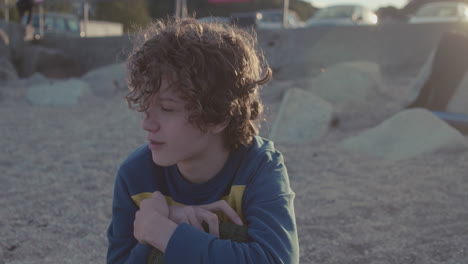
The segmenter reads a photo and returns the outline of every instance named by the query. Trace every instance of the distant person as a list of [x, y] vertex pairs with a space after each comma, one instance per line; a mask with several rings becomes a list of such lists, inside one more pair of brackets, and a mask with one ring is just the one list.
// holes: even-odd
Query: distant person
[[[148, 143], [134, 151], [121, 165], [116, 178], [112, 208], [112, 220], [107, 232], [109, 244], [106, 263], [146, 263], [155, 249], [163, 253], [164, 263], [190, 263], [194, 264], [215, 263], [231, 264], [254, 263], [280, 263], [299, 264], [299, 249], [294, 207], [294, 193], [290, 187], [288, 175], [282, 154], [276, 150], [272, 141], [259, 137], [257, 123], [263, 107], [259, 97], [259, 88], [271, 78], [271, 70], [257, 55], [255, 38], [246, 32], [226, 24], [202, 23], [190, 18], [185, 20], [158, 21], [150, 25], [141, 35], [127, 61], [129, 93], [126, 98], [130, 106], [143, 113], [142, 129], [146, 131]], [[223, 239], [222, 228], [225, 224], [246, 229], [245, 239]]]
[[20, 23], [21, 22], [26, 12], [28, 12], [27, 22], [26, 23], [27, 25], [31, 23], [32, 14], [34, 5], [34, 0], [18, 0], [16, 4], [20, 19]]

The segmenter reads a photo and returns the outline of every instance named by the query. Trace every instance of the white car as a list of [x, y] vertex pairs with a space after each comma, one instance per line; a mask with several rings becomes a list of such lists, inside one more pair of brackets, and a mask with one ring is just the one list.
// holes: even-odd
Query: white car
[[[256, 27], [259, 29], [278, 29], [283, 27], [283, 9], [272, 9], [270, 10], [262, 10], [258, 11], [257, 16], [257, 23]], [[287, 28], [294, 28], [301, 27], [302, 23], [299, 18], [296, 12], [289, 10], [287, 20]]]
[[358, 5], [333, 5], [321, 9], [313, 16], [306, 22], [306, 26], [315, 26], [338, 25], [373, 25], [377, 24], [378, 20], [377, 16], [371, 9], [364, 6]]
[[468, 5], [464, 3], [458, 2], [436, 2], [434, 3], [429, 3], [424, 5], [419, 9], [418, 9], [414, 15], [409, 18], [409, 23], [427, 23], [450, 22], [468, 22]]

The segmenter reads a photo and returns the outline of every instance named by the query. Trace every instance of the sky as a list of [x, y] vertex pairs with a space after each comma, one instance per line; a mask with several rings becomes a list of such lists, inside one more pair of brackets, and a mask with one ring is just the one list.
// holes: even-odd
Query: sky
[[372, 9], [376, 9], [383, 6], [387, 6], [391, 5], [400, 8], [404, 6], [409, 1], [407, 0], [308, 0], [306, 1], [311, 2], [314, 6], [326, 5], [341, 4], [345, 3], [346, 4], [350, 4], [354, 3], [359, 4], [370, 7]]

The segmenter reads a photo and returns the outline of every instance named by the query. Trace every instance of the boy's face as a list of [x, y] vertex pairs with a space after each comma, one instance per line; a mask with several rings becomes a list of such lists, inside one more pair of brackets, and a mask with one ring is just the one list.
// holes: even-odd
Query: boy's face
[[185, 109], [185, 103], [173, 90], [167, 80], [163, 78], [161, 82], [161, 87], [158, 93], [154, 97], [151, 104], [145, 113], [145, 117], [142, 123], [142, 127], [147, 133], [147, 138], [149, 142], [149, 147], [152, 152], [153, 161], [160, 166], [168, 166], [185, 162], [195, 162], [202, 159], [212, 150], [219, 149], [214, 145], [219, 143], [219, 138], [224, 127], [218, 125], [212, 126], [207, 126], [207, 131], [203, 132], [196, 126], [189, 123], [188, 118], [189, 114]]

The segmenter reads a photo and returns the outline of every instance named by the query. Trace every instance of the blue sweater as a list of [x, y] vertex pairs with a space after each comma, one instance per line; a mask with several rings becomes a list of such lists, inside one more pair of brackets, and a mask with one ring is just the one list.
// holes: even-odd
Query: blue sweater
[[[155, 190], [165, 194], [168, 204], [198, 205], [211, 203], [223, 199], [237, 212], [248, 227], [249, 243], [240, 243], [220, 239], [211, 234], [203, 232], [185, 223], [179, 224], [169, 241], [164, 256], [164, 264], [199, 263], [236, 263], [299, 263], [299, 249], [293, 202], [294, 194], [290, 187], [288, 175], [281, 153], [275, 150], [272, 142], [256, 136], [253, 143], [230, 153], [228, 160], [220, 172], [207, 182], [200, 184], [191, 184], [181, 177], [176, 166], [160, 167], [153, 162], [151, 152], [146, 145], [136, 150], [121, 166], [116, 178], [112, 210], [112, 220], [107, 233], [109, 244], [106, 263], [146, 263], [150, 247], [139, 243], [133, 236], [133, 225], [135, 214], [141, 201], [150, 197]], [[220, 221], [229, 221], [225, 215], [218, 214]]]

